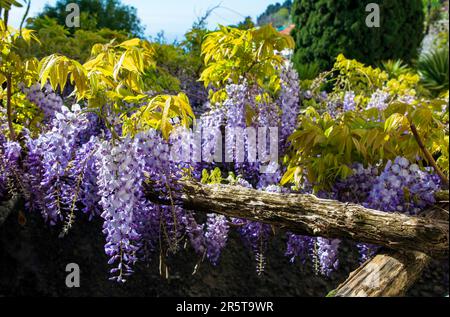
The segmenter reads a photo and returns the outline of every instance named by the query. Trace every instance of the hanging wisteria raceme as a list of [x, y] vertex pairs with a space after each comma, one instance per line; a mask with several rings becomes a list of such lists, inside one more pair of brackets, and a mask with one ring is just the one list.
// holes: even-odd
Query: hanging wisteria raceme
[[139, 249], [139, 239], [138, 228], [135, 219], [135, 212], [140, 206], [140, 199], [144, 196], [143, 189], [144, 176], [139, 162], [136, 158], [136, 146], [130, 138], [120, 141], [116, 141], [116, 146], [109, 141], [104, 141], [96, 154], [97, 160], [96, 164], [98, 176], [97, 183], [101, 199], [100, 201], [103, 211], [101, 215], [104, 220], [103, 231], [106, 237], [105, 253], [111, 258], [108, 263], [117, 265], [109, 272], [114, 275], [111, 279], [121, 282], [125, 282], [127, 277], [132, 273], [132, 266], [137, 260], [136, 254]]
[[244, 163], [246, 157], [245, 148], [246, 139], [243, 134], [247, 126], [246, 119], [246, 106], [251, 101], [249, 97], [249, 89], [248, 84], [245, 82], [241, 84], [231, 84], [227, 85], [226, 90], [228, 97], [222, 106], [226, 109], [225, 144], [226, 142], [226, 162], [234, 162], [237, 169], [242, 168], [242, 163]]
[[221, 107], [217, 107], [202, 114], [197, 122], [198, 125], [194, 127], [190, 137], [194, 144], [191, 148], [193, 161], [191, 163], [192, 176], [197, 180], [201, 180], [202, 171], [205, 169], [214, 169], [219, 163], [224, 161], [223, 150], [222, 128], [225, 124], [225, 109]]
[[25, 204], [29, 211], [38, 212], [42, 212], [44, 219], [49, 219], [44, 214], [45, 207], [44, 203], [45, 191], [41, 184], [45, 172], [43, 162], [43, 148], [41, 145], [42, 138], [32, 139], [28, 134], [26, 137], [26, 145], [27, 155], [24, 161], [24, 183], [26, 192], [25, 195], [27, 197]]
[[281, 110], [280, 150], [283, 154], [288, 145], [287, 139], [293, 132], [297, 126], [300, 109], [300, 85], [298, 75], [293, 66], [293, 62], [286, 61], [281, 70], [280, 74], [281, 88], [278, 103], [280, 104]]
[[13, 177], [15, 172], [16, 173], [17, 173], [19, 165], [19, 157], [20, 159], [22, 149], [19, 143], [14, 141], [8, 141], [3, 144], [4, 150], [4, 155], [3, 162], [4, 160], [4, 165], [8, 167], [5, 170], [6, 177]]
[[[153, 251], [160, 245], [161, 226], [165, 225], [163, 212], [167, 210], [152, 203], [146, 199], [144, 192], [148, 187], [161, 189], [164, 188], [167, 193], [166, 185], [162, 183], [160, 178], [165, 176], [161, 175], [164, 168], [164, 164], [168, 164], [169, 160], [169, 149], [167, 144], [157, 132], [152, 129], [144, 133], [140, 133], [136, 136], [133, 144], [135, 148], [136, 156], [139, 166], [142, 179], [137, 182], [136, 194], [139, 198], [134, 210], [134, 220], [140, 239], [139, 244], [140, 248], [139, 252], [143, 259], [148, 258]], [[145, 183], [147, 179], [152, 179], [152, 184]]]
[[[171, 152], [170, 143], [164, 140], [157, 130], [151, 130], [136, 135], [137, 151], [142, 162], [142, 169], [151, 189], [159, 194], [159, 199], [170, 201], [170, 206], [159, 206], [155, 209], [154, 207], [150, 208], [153, 213], [157, 212], [157, 217], [152, 217], [152, 223], [147, 226], [146, 230], [150, 229], [151, 232], [158, 233], [158, 236], [149, 236], [150, 239], [149, 244], [155, 244], [161, 234], [163, 235], [168, 245], [169, 250], [173, 252], [177, 251], [179, 247], [179, 242], [184, 233], [183, 220], [185, 217], [185, 210], [176, 205], [179, 198], [178, 196], [181, 192], [181, 186], [177, 182], [183, 175], [183, 169], [185, 165], [178, 161], [172, 156], [176, 150]], [[160, 223], [155, 223], [157, 218]]]
[[287, 237], [288, 239], [287, 244], [287, 248], [285, 254], [289, 258], [292, 263], [298, 258], [302, 263], [305, 263], [310, 255], [314, 245], [315, 240], [311, 237], [299, 235], [296, 235], [291, 233], [287, 233]]
[[[244, 219], [234, 218], [230, 220], [237, 229], [245, 244], [254, 253], [256, 262], [256, 272], [260, 275], [264, 272], [265, 266], [265, 251], [267, 247], [268, 241], [272, 230], [270, 225], [265, 224], [257, 222], [251, 221]], [[247, 188], [254, 188], [248, 181], [241, 177], [239, 177], [232, 183], [237, 186], [241, 186]], [[278, 188], [273, 191], [278, 192]]]
[[[337, 270], [339, 266], [339, 248], [341, 241], [340, 239], [330, 239], [321, 237], [312, 238], [314, 242], [313, 246], [312, 255], [316, 273], [324, 276], [329, 277], [333, 271]], [[316, 194], [319, 198], [328, 199], [334, 199], [335, 193], [331, 191], [320, 191]]]
[[7, 141], [4, 137], [0, 135], [0, 152], [1, 156], [0, 161], [0, 198], [5, 197], [8, 193], [8, 191], [12, 190], [17, 186], [12, 186], [17, 184], [20, 189], [21, 185], [21, 180], [19, 176], [19, 161], [21, 154], [22, 149], [19, 143], [11, 141]]
[[[263, 90], [255, 85], [250, 85], [245, 81], [241, 84], [231, 84], [226, 87], [228, 98], [223, 105], [226, 111], [225, 141], [226, 151], [225, 158], [226, 162], [231, 162], [236, 173], [241, 175], [255, 185], [259, 176], [260, 164], [263, 163], [261, 156], [257, 157], [257, 150], [256, 135], [259, 129], [265, 129], [267, 131], [271, 124], [277, 126], [278, 121], [276, 105], [265, 101], [256, 101], [257, 97], [262, 96]], [[252, 111], [257, 114], [250, 127], [247, 121], [248, 111]], [[253, 128], [255, 138], [252, 138], [247, 128]], [[267, 144], [269, 144], [269, 134], [267, 133]]]
[[205, 236], [206, 248], [206, 252], [207, 257], [213, 265], [217, 265], [219, 260], [220, 254], [222, 250], [226, 245], [228, 237], [229, 227], [227, 218], [225, 216], [216, 214], [207, 214], [207, 220]]
[[376, 92], [372, 94], [371, 98], [366, 108], [368, 109], [375, 108], [376, 108], [381, 111], [385, 110], [387, 108], [388, 104], [389, 93], [379, 90], [376, 91]]
[[185, 229], [190, 241], [191, 245], [197, 254], [204, 255], [206, 250], [206, 244], [204, 232], [205, 224], [198, 223], [191, 212], [187, 211], [183, 219], [182, 219]]
[[22, 84], [19, 88], [26, 94], [28, 100], [33, 103], [37, 105], [42, 111], [44, 115], [43, 123], [51, 123], [56, 113], [58, 113], [63, 105], [63, 99], [57, 94], [52, 89], [50, 84], [46, 83], [43, 87], [38, 83], [36, 83], [30, 87], [26, 87]]
[[255, 255], [256, 265], [256, 272], [260, 275], [264, 272], [265, 268], [265, 255], [268, 244], [272, 230], [270, 225], [265, 224], [258, 222], [251, 221], [240, 219], [234, 219], [233, 223], [238, 226], [238, 230], [246, 245], [252, 250]]
[[[38, 180], [40, 183], [41, 191], [45, 197], [42, 197], [43, 203], [41, 211], [44, 217], [51, 225], [55, 225], [58, 221], [63, 219], [63, 210], [69, 209], [72, 201], [72, 193], [73, 180], [65, 173], [75, 153], [80, 133], [86, 129], [87, 125], [87, 121], [86, 116], [81, 115], [81, 110], [78, 105], [74, 105], [71, 112], [65, 105], [55, 115], [53, 122], [53, 128], [49, 131], [40, 135], [38, 139], [34, 140], [29, 139], [28, 152], [28, 156], [25, 165], [32, 170], [27, 173], [32, 175], [29, 181], [29, 185], [28, 192], [32, 192]], [[42, 177], [39, 181], [38, 177]]]
[[318, 237], [316, 240], [316, 253], [317, 259], [320, 265], [320, 272], [325, 276], [330, 276], [332, 272], [338, 269], [339, 264], [338, 251], [340, 243], [340, 239], [329, 239]]
[[6, 167], [4, 157], [4, 144], [6, 143], [6, 139], [3, 134], [0, 133], [0, 199], [3, 200], [6, 195], [6, 180], [7, 182], [6, 173]]
[[345, 112], [350, 111], [354, 111], [356, 110], [355, 93], [352, 91], [347, 91], [344, 96], [343, 107], [343, 111]]
[[98, 194], [97, 181], [97, 170], [95, 164], [96, 161], [95, 154], [98, 148], [100, 140], [93, 135], [90, 140], [78, 149], [75, 154], [75, 158], [71, 164], [68, 174], [71, 179], [72, 179], [73, 185], [69, 190], [70, 194], [69, 195], [71, 207], [71, 211], [76, 208], [77, 203], [81, 203], [83, 213], [87, 214], [90, 220], [95, 216], [100, 215], [101, 211], [99, 201], [100, 203], [100, 198]]
[[[100, 204], [103, 210], [102, 217], [104, 221], [104, 232], [107, 242], [105, 246], [105, 252], [110, 258], [109, 264], [116, 264], [111, 271], [112, 279], [122, 282], [133, 272], [132, 267], [139, 258], [148, 258], [150, 253], [159, 246], [173, 253], [179, 249], [180, 243], [185, 233], [190, 235], [193, 246], [200, 252], [200, 247], [197, 242], [198, 229], [194, 219], [177, 205], [178, 196], [181, 191], [176, 181], [182, 177], [182, 169], [184, 165], [172, 160], [169, 142], [165, 141], [157, 130], [150, 130], [136, 135], [134, 139], [127, 137], [121, 140], [104, 141], [96, 155], [96, 166], [98, 193], [100, 197]], [[170, 203], [161, 205], [150, 202], [145, 195], [147, 190], [157, 193], [159, 199]]]
[[[258, 114], [252, 125], [254, 129], [256, 137], [256, 141], [252, 142], [250, 138], [247, 139], [246, 150], [253, 153], [253, 158], [249, 153], [247, 158], [248, 162], [244, 164], [246, 173], [241, 173], [259, 189], [266, 183], [266, 185], [277, 184], [281, 178], [276, 178], [281, 174], [278, 159], [284, 150], [280, 144], [285, 144], [285, 140], [281, 141], [280, 131], [283, 129], [280, 125], [280, 109], [279, 105], [271, 100], [263, 100], [256, 103], [256, 110]], [[273, 157], [273, 145], [275, 145], [277, 153], [276, 157]], [[262, 180], [261, 178], [269, 175], [269, 179]], [[253, 94], [256, 99], [257, 89]], [[263, 95], [262, 90], [258, 95]]]

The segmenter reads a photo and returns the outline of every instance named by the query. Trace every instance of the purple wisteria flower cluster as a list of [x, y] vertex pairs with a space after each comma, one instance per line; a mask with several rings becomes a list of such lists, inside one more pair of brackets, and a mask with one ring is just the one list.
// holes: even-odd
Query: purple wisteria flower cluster
[[379, 110], [379, 111], [383, 111], [387, 108], [388, 104], [389, 94], [390, 93], [379, 90], [377, 90], [377, 91], [373, 93], [369, 102], [366, 108], [368, 109], [375, 108]]
[[259, 275], [263, 273], [265, 268], [265, 254], [272, 231], [271, 226], [263, 223], [240, 219], [233, 219], [233, 223], [237, 226], [240, 234], [243, 239], [245, 245], [255, 254], [256, 266], [256, 270]]
[[[257, 97], [263, 95], [263, 90], [256, 86], [250, 86], [245, 80], [240, 84], [229, 84], [226, 88], [228, 98], [224, 103], [219, 122], [225, 122], [225, 142], [237, 145], [230, 148], [227, 154], [234, 162], [227, 168], [240, 176], [235, 183], [240, 186], [259, 189], [271, 192], [283, 192], [278, 185], [283, 173], [277, 162], [256, 162], [246, 155], [256, 149], [249, 148], [257, 145], [250, 143], [247, 134], [244, 139], [238, 139], [235, 134], [226, 132], [244, 130], [247, 126], [247, 111], [251, 109], [256, 115], [250, 126], [256, 129], [275, 127], [279, 127], [279, 153], [281, 157], [288, 147], [287, 137], [295, 130], [298, 123], [298, 117], [300, 109], [300, 93], [298, 76], [291, 63], [287, 62], [280, 70], [281, 89], [277, 100], [273, 102]], [[265, 224], [239, 219], [232, 219], [247, 246], [254, 252], [258, 273], [263, 273], [265, 262], [265, 252], [270, 237], [271, 227]], [[260, 164], [267, 164], [266, 173], [260, 173]], [[265, 148], [269, 149], [270, 145], [269, 133], [267, 133]], [[244, 142], [243, 147], [238, 141]], [[216, 143], [216, 138], [210, 138]], [[227, 240], [223, 239], [222, 244]]]
[[[136, 135], [122, 135], [122, 121], [109, 105], [105, 105], [105, 114], [96, 114], [75, 105], [70, 109], [64, 105], [62, 98], [47, 85], [42, 88], [39, 84], [21, 88], [29, 100], [37, 105], [44, 113], [42, 132], [36, 139], [25, 130], [19, 142], [9, 141], [0, 133], [0, 199], [7, 197], [17, 188], [22, 189], [28, 211], [39, 212], [50, 226], [63, 225], [61, 237], [68, 233], [76, 217], [101, 218], [106, 241], [105, 252], [109, 259], [111, 279], [123, 283], [133, 272], [138, 261], [145, 261], [158, 251], [160, 258], [175, 253], [188, 241], [195, 252], [202, 260], [207, 259], [214, 265], [219, 264], [221, 253], [227, 244], [230, 231], [234, 227], [255, 257], [257, 274], [263, 274], [266, 262], [266, 251], [274, 230], [269, 224], [241, 219], [232, 219], [213, 213], [207, 213], [206, 218], [182, 207], [180, 180], [188, 175], [200, 181], [204, 169], [209, 170], [219, 167], [229, 184], [274, 193], [288, 193], [295, 190], [278, 185], [285, 170], [280, 163], [290, 144], [287, 138], [297, 129], [301, 96], [312, 99], [312, 94], [300, 92], [299, 78], [291, 63], [287, 62], [279, 70], [281, 89], [271, 98], [264, 89], [241, 78], [239, 83], [229, 83], [225, 88], [227, 96], [223, 104], [214, 106], [199, 118], [201, 134], [183, 127], [175, 127], [167, 141], [158, 130], [136, 131]], [[320, 193], [324, 197], [345, 202], [362, 204], [369, 208], [390, 212], [400, 212], [415, 215], [434, 202], [434, 194], [440, 187], [440, 180], [431, 169], [425, 169], [403, 157], [397, 157], [380, 171], [381, 167], [358, 164], [351, 166], [353, 174], [346, 179], [337, 181], [329, 192]], [[316, 265], [317, 273], [329, 277], [339, 264], [340, 240], [298, 235], [288, 231], [286, 255], [290, 261], [312, 259]], [[239, 136], [235, 133], [251, 128], [256, 130], [271, 127], [278, 128], [278, 161], [272, 161], [250, 157], [263, 144], [267, 150], [271, 142], [268, 134], [252, 143], [249, 135]], [[357, 108], [356, 93], [349, 91], [342, 95], [328, 99], [326, 92], [320, 96], [333, 118]], [[390, 95], [380, 90], [372, 95], [367, 108], [385, 109]], [[363, 262], [376, 252], [377, 246], [357, 244]], [[295, 192], [310, 193], [311, 184], [306, 183]], [[223, 143], [234, 145], [223, 152]], [[261, 172], [263, 164], [267, 169]]]
[[[351, 202], [361, 204], [369, 208], [389, 212], [399, 212], [415, 215], [426, 207], [435, 204], [434, 194], [440, 189], [440, 178], [430, 170], [424, 170], [420, 168], [418, 164], [411, 162], [403, 157], [397, 157], [393, 162], [389, 160], [384, 169], [380, 174], [377, 168], [370, 166], [365, 168], [360, 164], [355, 164], [353, 171], [353, 175], [344, 180], [336, 182], [333, 191], [336, 199], [345, 202]], [[360, 254], [360, 261], [364, 262], [373, 256], [379, 248], [371, 244], [357, 243]]]
[[37, 83], [29, 87], [21, 86], [23, 93], [25, 93], [28, 100], [36, 105], [40, 108], [44, 115], [43, 123], [50, 123], [53, 119], [56, 113], [60, 111], [60, 110], [63, 105], [63, 99], [57, 94], [52, 89], [50, 84], [47, 84], [42, 87], [39, 83]]
[[1, 134], [0, 135], [0, 199], [3, 200], [6, 195], [6, 184], [7, 180], [6, 171], [7, 166], [5, 164], [4, 146], [6, 142], [6, 138]]
[[[440, 189], [440, 178], [429, 168], [423, 169], [416, 163], [411, 162], [403, 157], [397, 157], [393, 162], [389, 160], [381, 174], [377, 166], [369, 166], [365, 167], [358, 162], [352, 166], [353, 174], [345, 179], [336, 181], [330, 193], [321, 193], [324, 197], [352, 203], [361, 204], [368, 208], [389, 212], [399, 212], [415, 215], [426, 207], [435, 204], [434, 194]], [[330, 277], [331, 272], [339, 266], [338, 256], [339, 240], [335, 239], [311, 238], [288, 233], [287, 254], [293, 262], [297, 256], [303, 261], [307, 256], [317, 260], [320, 273]], [[356, 244], [360, 254], [360, 263], [364, 262], [374, 256], [379, 249], [379, 246], [363, 243]]]
[[378, 177], [379, 173], [378, 168], [373, 166], [364, 167], [361, 163], [357, 163], [352, 166], [352, 175], [344, 179], [336, 181], [333, 187], [332, 192], [332, 197], [337, 200], [344, 202], [350, 202], [358, 204], [361, 204], [366, 201], [373, 186], [374, 180]]
[[0, 135], [0, 194], [0, 198], [6, 197], [9, 191], [15, 187], [9, 185], [9, 183], [15, 183], [20, 182], [19, 175], [19, 162], [22, 150], [20, 144], [16, 142], [8, 141], [4, 137]]
[[115, 145], [107, 141], [103, 142], [97, 153], [98, 158], [97, 163], [98, 177], [97, 184], [99, 189], [100, 203], [103, 210], [101, 216], [104, 220], [103, 231], [106, 237], [105, 253], [110, 257], [109, 264], [118, 263], [116, 267], [111, 270], [111, 274], [117, 274], [111, 279], [115, 279], [119, 282], [124, 282], [126, 277], [132, 273], [132, 266], [137, 260], [137, 252], [139, 248], [138, 242], [140, 237], [138, 231], [136, 220], [136, 211], [140, 206], [143, 194], [143, 172], [140, 167], [139, 161], [136, 160], [136, 149], [130, 139], [126, 139], [119, 144]]
[[28, 150], [28, 154], [26, 162], [29, 176], [27, 185], [27, 192], [34, 198], [31, 202], [37, 205], [46, 221], [53, 225], [64, 218], [63, 210], [71, 209], [73, 193], [73, 180], [67, 177], [67, 171], [77, 149], [77, 142], [82, 131], [86, 130], [87, 124], [86, 116], [82, 115], [80, 107], [76, 104], [71, 110], [64, 106], [56, 113], [53, 121], [51, 130], [40, 135], [38, 139], [34, 140], [29, 138], [27, 146]]
[[367, 200], [364, 205], [370, 208], [390, 212], [400, 212], [415, 215], [424, 208], [435, 203], [434, 193], [440, 189], [440, 178], [429, 169], [424, 171], [416, 163], [412, 163], [403, 157], [397, 157], [393, 162], [389, 161], [380, 175], [375, 181]]
[[287, 233], [287, 237], [288, 239], [287, 244], [287, 248], [285, 254], [289, 258], [292, 263], [298, 258], [304, 264], [308, 259], [314, 247], [315, 239], [308, 236], [298, 235], [291, 233]]
[[228, 221], [226, 217], [222, 215], [212, 214], [207, 214], [207, 227], [205, 235], [207, 254], [208, 259], [214, 264], [218, 264], [219, 257], [222, 250], [226, 245], [227, 240], [230, 227], [229, 226]]
[[[123, 139], [106, 141], [102, 142], [100, 148], [96, 153], [96, 165], [98, 193], [102, 210], [101, 216], [104, 220], [103, 232], [106, 236], [107, 243], [105, 247], [106, 254], [110, 257], [109, 264], [115, 265], [111, 272], [113, 279], [123, 283], [133, 271], [133, 265], [140, 259], [148, 258], [150, 253], [160, 245], [173, 253], [179, 249], [179, 243], [186, 232], [196, 252], [202, 252], [205, 247], [205, 241], [202, 236], [202, 226], [197, 224], [193, 216], [177, 205], [178, 196], [181, 191], [176, 182], [182, 175], [181, 168], [171, 159], [169, 142], [163, 139], [160, 133], [155, 130], [138, 133], [134, 138], [127, 137]], [[147, 198], [146, 192], [148, 188], [157, 193], [159, 199], [169, 203], [162, 205], [154, 203]], [[217, 234], [217, 229], [213, 229], [213, 234]]]
[[100, 201], [100, 197], [98, 193], [97, 179], [98, 177], [98, 171], [96, 167], [96, 154], [100, 142], [97, 136], [92, 136], [90, 140], [82, 145], [76, 152], [74, 160], [69, 169], [69, 175], [74, 182], [70, 196], [70, 201], [74, 204], [79, 203], [83, 206], [81, 210], [88, 215], [90, 220], [96, 216], [101, 214]]
[[317, 249], [317, 257], [320, 264], [320, 272], [325, 276], [329, 276], [334, 271], [338, 269], [339, 265], [338, 251], [341, 240], [337, 239], [328, 239], [319, 237], [316, 239]]
[[356, 109], [355, 93], [353, 91], [349, 91], [345, 93], [343, 105], [343, 110], [344, 112], [351, 111], [355, 111]]
[[281, 110], [281, 114], [280, 145], [280, 150], [283, 154], [289, 145], [288, 138], [294, 131], [298, 124], [298, 118], [300, 111], [300, 87], [298, 75], [290, 61], [287, 61], [280, 72], [281, 88], [278, 104], [280, 104]]

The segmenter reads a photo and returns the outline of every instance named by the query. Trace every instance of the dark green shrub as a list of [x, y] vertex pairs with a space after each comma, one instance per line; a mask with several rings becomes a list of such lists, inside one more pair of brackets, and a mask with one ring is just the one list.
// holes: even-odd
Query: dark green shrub
[[421, 81], [422, 85], [432, 93], [432, 95], [438, 95], [440, 93], [449, 89], [449, 48], [443, 48], [431, 52], [422, 56], [419, 60], [417, 66], [418, 71], [421, 77]]
[[[137, 14], [137, 9], [130, 5], [122, 4], [120, 0], [58, 0], [54, 5], [46, 4], [42, 12], [37, 16], [41, 18], [47, 16], [50, 18], [56, 19], [59, 25], [65, 25], [65, 21], [67, 16], [66, 5], [70, 3], [75, 3], [79, 5], [80, 9], [80, 25], [81, 29], [90, 30], [96, 30], [106, 28], [118, 31], [124, 31], [134, 36], [144, 37], [144, 28]], [[68, 28], [69, 32], [74, 33], [77, 28]]]
[[[417, 57], [419, 47], [423, 38], [424, 20], [424, 13], [422, 0], [332, 0], [295, 0], [293, 7], [293, 21], [296, 25], [293, 35], [296, 42], [295, 63], [308, 63], [317, 62], [322, 70], [330, 68], [337, 55], [342, 53], [348, 58], [356, 59], [370, 65], [375, 65], [382, 60], [395, 59], [401, 59], [407, 63]], [[366, 10], [367, 3], [378, 3], [380, 8], [380, 28], [369, 28], [366, 24], [366, 19], [369, 14]]]
[[389, 78], [397, 78], [401, 75], [407, 74], [408, 73], [412, 73], [413, 71], [410, 67], [401, 60], [397, 59], [398, 60], [390, 60], [384, 61], [379, 65], [379, 69], [380, 68], [386, 72], [389, 76]]
[[296, 69], [300, 79], [303, 80], [311, 80], [315, 78], [319, 75], [320, 72], [320, 68], [318, 64], [314, 62], [312, 63], [304, 64], [300, 63], [296, 63], [294, 59], [295, 67]]

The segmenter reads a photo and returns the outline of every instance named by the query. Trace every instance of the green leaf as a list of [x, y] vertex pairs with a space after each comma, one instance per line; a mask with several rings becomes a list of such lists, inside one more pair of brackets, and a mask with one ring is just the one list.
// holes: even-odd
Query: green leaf
[[283, 186], [290, 182], [292, 182], [294, 178], [294, 175], [297, 169], [297, 167], [291, 167], [287, 169], [287, 170], [283, 176], [280, 182], [280, 185]]
[[402, 114], [398, 113], [393, 113], [385, 122], [384, 128], [385, 132], [391, 132], [391, 131], [403, 128], [407, 125], [407, 121], [406, 117]]

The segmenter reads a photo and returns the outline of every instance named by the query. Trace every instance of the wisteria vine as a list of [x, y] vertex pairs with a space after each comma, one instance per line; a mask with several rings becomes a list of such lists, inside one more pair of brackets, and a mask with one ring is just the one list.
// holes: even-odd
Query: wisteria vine
[[[243, 79], [238, 83], [229, 83], [225, 89], [227, 96], [222, 105], [209, 105], [210, 109], [200, 116], [198, 130], [181, 128], [173, 131], [169, 140], [164, 139], [160, 132], [153, 129], [130, 136], [116, 137], [98, 115], [75, 105], [70, 109], [64, 105], [63, 99], [47, 85], [42, 87], [38, 84], [22, 89], [29, 101], [34, 103], [43, 111], [45, 127], [37, 138], [24, 131], [21, 141], [9, 141], [0, 133], [0, 200], [5, 200], [17, 190], [22, 191], [29, 212], [40, 212], [48, 225], [61, 227], [61, 237], [68, 235], [77, 217], [86, 216], [89, 220], [100, 216], [103, 220], [103, 232], [106, 239], [105, 252], [109, 258], [111, 279], [123, 283], [133, 273], [136, 262], [150, 259], [153, 253], [161, 257], [176, 253], [187, 240], [200, 259], [208, 259], [214, 266], [219, 264], [222, 250], [226, 247], [231, 230], [236, 230], [254, 256], [257, 274], [263, 274], [266, 263], [266, 251], [275, 232], [270, 225], [242, 219], [232, 219], [211, 212], [204, 217], [194, 211], [182, 208], [178, 196], [182, 191], [178, 182], [182, 177], [192, 177], [200, 182], [203, 171], [219, 167], [224, 176], [225, 181], [234, 185], [277, 193], [295, 191], [279, 184], [285, 169], [280, 162], [271, 162], [264, 174], [260, 167], [268, 162], [254, 160], [248, 155], [253, 145], [248, 134], [242, 140], [244, 147], [235, 146], [239, 136], [230, 132], [236, 129], [278, 127], [280, 159], [290, 147], [288, 137], [297, 129], [301, 98], [310, 98], [308, 92], [301, 94], [298, 76], [291, 63], [287, 62], [280, 70], [280, 90], [275, 98], [263, 98], [265, 92], [262, 88]], [[337, 200], [361, 204], [369, 208], [390, 212], [394, 211], [415, 215], [426, 207], [434, 203], [434, 194], [440, 187], [440, 180], [431, 169], [425, 169], [403, 157], [398, 157], [384, 166], [365, 166], [356, 162], [352, 167], [352, 175], [346, 179], [337, 181], [329, 192], [320, 194]], [[291, 262], [313, 260], [317, 272], [328, 277], [338, 268], [340, 240], [303, 236], [286, 233], [287, 246], [285, 253]], [[354, 91], [347, 91], [340, 100], [322, 93], [321, 98], [327, 102], [327, 110], [334, 116], [357, 109]], [[388, 95], [378, 90], [370, 98], [367, 108], [385, 109]], [[377, 250], [377, 246], [358, 244], [361, 261], [369, 259]], [[121, 121], [111, 113], [108, 123]], [[222, 152], [223, 143], [235, 145]], [[248, 124], [248, 112], [253, 113], [253, 120]], [[258, 141], [269, 145], [270, 141], [266, 138]], [[157, 199], [149, 199], [155, 193]], [[312, 193], [309, 189], [301, 191]]]

